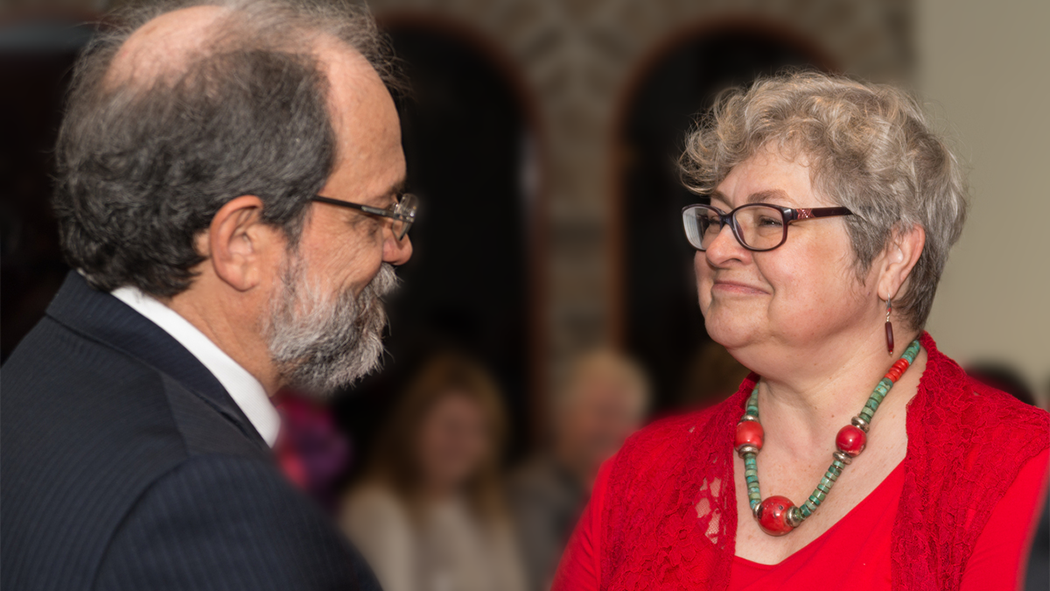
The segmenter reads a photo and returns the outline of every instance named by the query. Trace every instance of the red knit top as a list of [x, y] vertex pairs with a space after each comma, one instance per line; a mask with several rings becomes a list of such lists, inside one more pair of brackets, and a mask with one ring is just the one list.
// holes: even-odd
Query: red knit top
[[1046, 481], [1050, 449], [1050, 415], [971, 381], [954, 362], [939, 352], [927, 333], [920, 340], [929, 355], [917, 394], [908, 407], [906, 458], [875, 490], [827, 532], [777, 565], [761, 565], [735, 556], [736, 504], [732, 462], [734, 429], [758, 376], [750, 376], [733, 397], [712, 409], [660, 421], [632, 437], [600, 473], [591, 502], [566, 551], [553, 587], [554, 591], [693, 589], [733, 590], [781, 588], [823, 588], [935, 590], [1014, 589]]

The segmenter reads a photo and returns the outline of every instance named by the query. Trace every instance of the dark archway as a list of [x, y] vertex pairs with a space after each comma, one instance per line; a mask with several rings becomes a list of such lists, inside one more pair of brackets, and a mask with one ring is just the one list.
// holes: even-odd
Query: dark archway
[[694, 250], [687, 244], [681, 228], [680, 209], [700, 199], [681, 186], [676, 162], [683, 149], [685, 137], [700, 115], [709, 109], [718, 92], [730, 86], [746, 85], [757, 77], [792, 68], [835, 69], [814, 48], [782, 31], [747, 23], [724, 23], [691, 30], [672, 40], [643, 67], [623, 104], [619, 128], [617, 182], [621, 197], [620, 226], [621, 283], [623, 296], [621, 330], [623, 345], [646, 365], [653, 377], [657, 413], [671, 411], [682, 397], [691, 358], [709, 340], [698, 305], [693, 268]]
[[354, 440], [359, 460], [370, 452], [374, 438], [415, 369], [437, 350], [455, 350], [473, 356], [492, 372], [502, 390], [511, 422], [511, 456], [519, 456], [529, 443], [532, 409], [528, 396], [532, 377], [531, 351], [533, 303], [530, 266], [531, 202], [535, 188], [530, 176], [535, 171], [535, 125], [518, 86], [481, 40], [454, 26], [429, 19], [388, 17], [381, 20], [412, 87], [411, 95], [400, 101], [403, 144], [407, 160], [409, 189], [423, 199], [420, 221], [412, 228], [414, 258], [398, 271], [404, 287], [388, 305], [392, 327], [386, 342], [389, 352], [383, 372], [367, 380], [336, 402], [337, 415]]
[[23, 338], [41, 318], [69, 269], [60, 250], [57, 227], [51, 207], [54, 165], [53, 152], [63, 112], [66, 92], [76, 56], [104, 22], [98, 15], [71, 10], [62, 10], [45, 18], [29, 12], [5, 22], [0, 47], [0, 110], [3, 116], [0, 126], [0, 282], [3, 286], [0, 319], [3, 329], [0, 339], [0, 360], [5, 360]]

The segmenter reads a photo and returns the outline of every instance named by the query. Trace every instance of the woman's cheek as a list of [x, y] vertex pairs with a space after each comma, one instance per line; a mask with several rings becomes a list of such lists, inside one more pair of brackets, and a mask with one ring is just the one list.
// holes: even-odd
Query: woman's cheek
[[699, 304], [702, 314], [706, 315], [711, 303], [711, 291], [712, 281], [709, 275], [710, 271], [707, 265], [704, 253], [698, 251], [694, 259], [694, 266], [695, 278]]

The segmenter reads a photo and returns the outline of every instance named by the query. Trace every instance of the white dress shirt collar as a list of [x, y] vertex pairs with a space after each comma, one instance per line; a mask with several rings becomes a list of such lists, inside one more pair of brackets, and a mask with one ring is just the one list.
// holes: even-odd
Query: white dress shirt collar
[[280, 426], [280, 417], [259, 381], [224, 352], [203, 333], [179, 314], [151, 296], [134, 287], [126, 286], [113, 291], [112, 295], [157, 325], [180, 343], [208, 369], [225, 389], [269, 446], [274, 446]]

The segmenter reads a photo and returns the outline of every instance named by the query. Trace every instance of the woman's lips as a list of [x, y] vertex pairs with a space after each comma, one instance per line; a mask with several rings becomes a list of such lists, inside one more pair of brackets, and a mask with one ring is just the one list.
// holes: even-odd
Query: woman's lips
[[720, 292], [747, 295], [763, 295], [767, 293], [765, 290], [749, 285], [742, 283], [727, 281], [715, 281], [712, 289]]

